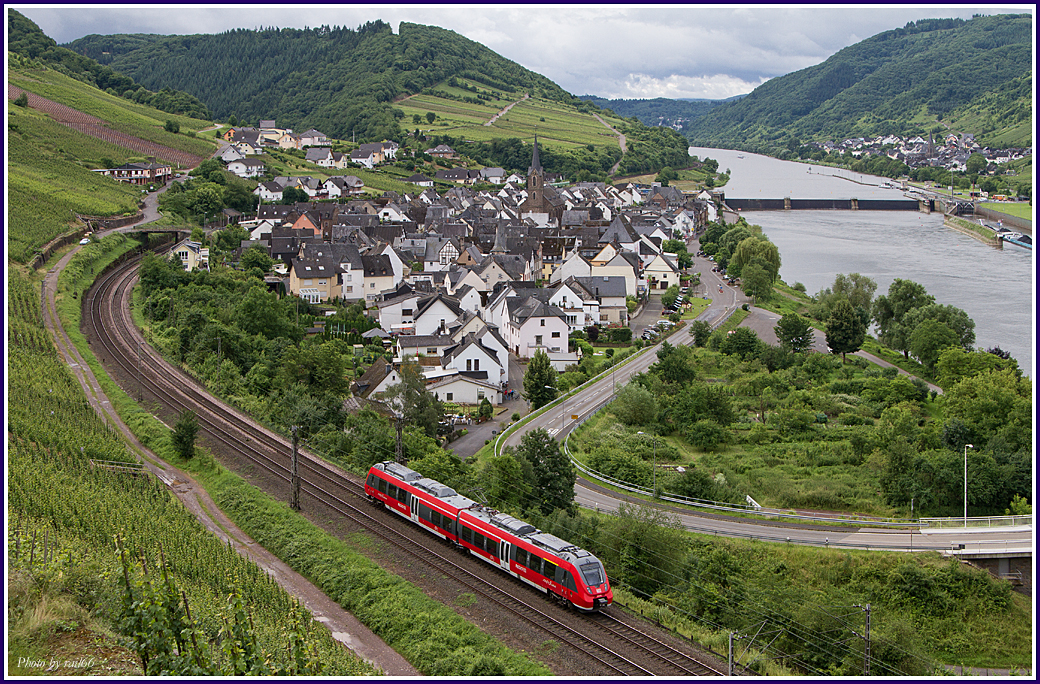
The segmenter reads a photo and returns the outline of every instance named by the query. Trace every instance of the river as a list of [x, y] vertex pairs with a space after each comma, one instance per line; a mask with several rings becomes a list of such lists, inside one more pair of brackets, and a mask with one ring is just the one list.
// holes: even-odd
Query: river
[[[895, 277], [919, 282], [940, 303], [962, 308], [975, 322], [976, 347], [998, 346], [1011, 353], [1027, 376], [1034, 376], [1035, 340], [1035, 264], [1031, 251], [1008, 244], [999, 250], [944, 226], [942, 213], [925, 214], [911, 211], [859, 211], [821, 210], [743, 212], [749, 223], [758, 224], [781, 253], [780, 277], [788, 284], [803, 283], [810, 295], [832, 285], [836, 274], [860, 273], [878, 282], [876, 295], [885, 294]], [[728, 198], [844, 199], [855, 198], [898, 199], [904, 196], [900, 190], [879, 187], [886, 179], [836, 169], [785, 161], [738, 151], [690, 147], [690, 154], [718, 160], [720, 170], [730, 169], [732, 179], [723, 189]]]

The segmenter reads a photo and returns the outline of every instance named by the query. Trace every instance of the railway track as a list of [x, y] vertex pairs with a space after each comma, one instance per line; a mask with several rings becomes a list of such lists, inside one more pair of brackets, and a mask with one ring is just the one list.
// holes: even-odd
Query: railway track
[[[578, 651], [605, 674], [636, 675], [717, 675], [722, 674], [692, 655], [660, 641], [637, 626], [609, 614], [584, 616], [545, 600], [545, 595], [467, 555], [461, 556], [453, 547], [389, 512], [373, 511], [359, 479], [301, 449], [300, 454], [301, 502], [308, 506], [318, 504], [378, 537], [398, 551], [419, 560], [473, 594]], [[138, 396], [152, 399], [173, 415], [190, 408], [196, 411], [203, 436], [222, 451], [256, 466], [274, 495], [287, 498], [290, 486], [290, 442], [210, 395], [200, 384], [169, 363], [147, 344], [130, 319], [130, 298], [136, 279], [136, 258], [100, 276], [87, 295], [84, 325], [96, 340], [96, 352], [105, 366], [114, 367], [123, 378], [136, 378]], [[133, 394], [134, 384], [131, 380], [124, 389]]]

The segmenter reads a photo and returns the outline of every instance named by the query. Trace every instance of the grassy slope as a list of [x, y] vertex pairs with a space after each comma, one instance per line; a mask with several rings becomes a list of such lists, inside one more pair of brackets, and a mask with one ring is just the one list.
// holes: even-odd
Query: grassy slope
[[[482, 104], [467, 103], [425, 94], [419, 94], [396, 103], [394, 107], [405, 112], [404, 128], [412, 128], [411, 120], [413, 115], [425, 116], [427, 112], [434, 112], [438, 117], [432, 126], [423, 118], [422, 123], [415, 126], [428, 135], [447, 135], [477, 141], [516, 137], [531, 142], [537, 132], [540, 144], [570, 148], [592, 144], [596, 146], [618, 146], [617, 137], [592, 116], [555, 102], [535, 97], [522, 101], [523, 93], [504, 93], [473, 83], [481, 92], [494, 93], [500, 96]], [[472, 97], [473, 93], [441, 85], [433, 92], [443, 92]], [[513, 103], [517, 103], [506, 115], [498, 119], [490, 126], [483, 125], [502, 109]], [[619, 118], [603, 116], [604, 120], [615, 126], [623, 124]]]
[[[215, 145], [204, 140], [183, 135], [210, 126], [210, 122], [165, 113], [101, 91], [89, 85], [48, 69], [15, 69], [8, 72], [8, 82], [34, 93], [104, 120], [113, 128], [128, 134], [169, 147], [201, 156], [207, 156], [213, 152]], [[167, 119], [180, 124], [181, 134], [168, 133], [163, 127]]]

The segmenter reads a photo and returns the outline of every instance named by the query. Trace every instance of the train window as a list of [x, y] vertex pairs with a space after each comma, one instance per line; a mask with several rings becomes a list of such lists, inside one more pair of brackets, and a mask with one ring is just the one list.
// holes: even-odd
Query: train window
[[385, 480], [378, 478], [378, 489], [380, 492], [385, 494], [387, 490], [387, 484]]
[[583, 578], [587, 585], [592, 586], [603, 584], [605, 580], [605, 575], [602, 566], [597, 559], [580, 566]]
[[552, 580], [556, 581], [558, 566], [553, 562], [545, 558], [544, 562], [544, 566], [542, 574], [546, 577]]
[[542, 558], [532, 553], [529, 556], [528, 567], [533, 571], [539, 574], [543, 573], [542, 572]]
[[526, 567], [528, 559], [528, 553], [526, 549], [521, 548], [517, 547], [515, 553], [515, 562], [520, 565]]
[[369, 487], [375, 488], [376, 486], [376, 476], [372, 473], [371, 472], [368, 476], [367, 483]]
[[486, 538], [486, 551], [496, 558], [500, 558], [499, 547], [499, 542], [491, 538]]
[[428, 522], [430, 521], [431, 509], [423, 504], [420, 503], [418, 507], [418, 514], [419, 518]]
[[392, 484], [387, 484], [387, 494], [390, 498], [397, 499], [397, 486]]
[[402, 488], [398, 488], [397, 495], [396, 499], [407, 505], [409, 501], [409, 492]]
[[461, 526], [460, 533], [462, 541], [473, 544], [473, 532], [469, 527]]

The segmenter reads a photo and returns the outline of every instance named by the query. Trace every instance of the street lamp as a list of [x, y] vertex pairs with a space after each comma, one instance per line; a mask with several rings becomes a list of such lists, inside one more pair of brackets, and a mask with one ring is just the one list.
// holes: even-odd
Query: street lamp
[[966, 453], [968, 448], [974, 448], [972, 444], [966, 444], [964, 447], [964, 526], [966, 529], [967, 517], [967, 460]]
[[[653, 494], [655, 498], [656, 496], [656, 435], [652, 435], [653, 451]], [[640, 435], [645, 434], [642, 430], [636, 433]]]
[[[560, 436], [562, 439], [564, 429], [565, 411], [564, 412], [565, 398], [565, 393], [561, 400], [561, 423]], [[545, 385], [544, 387], [553, 391], [557, 391], [556, 387]]]

